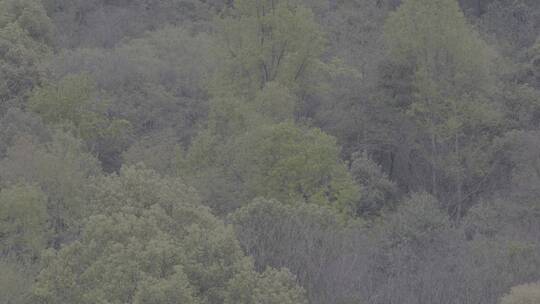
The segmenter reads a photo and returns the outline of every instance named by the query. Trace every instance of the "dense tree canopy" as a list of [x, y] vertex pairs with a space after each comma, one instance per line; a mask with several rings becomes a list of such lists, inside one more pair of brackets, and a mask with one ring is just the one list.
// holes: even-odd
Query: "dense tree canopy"
[[268, 0], [258, 1], [236, 0], [232, 11], [225, 13], [225, 17], [217, 24], [221, 31], [221, 46], [219, 50], [223, 57], [224, 64], [218, 80], [238, 93], [250, 93], [256, 90], [264, 88], [267, 83], [275, 81], [291, 89], [301, 89], [310, 83], [303, 81], [309, 76], [311, 71], [318, 68], [320, 57], [324, 50], [324, 38], [319, 26], [314, 19], [313, 13], [294, 0]]
[[22, 185], [3, 189], [0, 193], [0, 216], [2, 220], [1, 231], [3, 238], [3, 243], [1, 249], [1, 256], [16, 256], [17, 258], [28, 259], [39, 257], [40, 251], [46, 247], [48, 237], [48, 216], [46, 208], [46, 198], [43, 192], [35, 187], [27, 186]]
[[[232, 301], [236, 303], [304, 303], [303, 291], [294, 284], [291, 275], [285, 271], [268, 270], [260, 275], [253, 272], [251, 261], [244, 256], [231, 229], [213, 216], [206, 207], [201, 205], [194, 191], [175, 180], [162, 179], [152, 171], [130, 167], [122, 170], [119, 176], [106, 177], [96, 183], [92, 200], [93, 213], [85, 222], [81, 239], [59, 250], [46, 253], [44, 270], [39, 275], [33, 294], [43, 303], [94, 303], [98, 302], [121, 303], [220, 303]], [[246, 280], [254, 285], [247, 295], [243, 285]]]
[[25, 101], [31, 89], [42, 82], [42, 72], [40, 66], [43, 60], [50, 55], [54, 27], [50, 19], [46, 14], [41, 2], [36, 0], [6, 0], [0, 2], [0, 37], [0, 76], [2, 80], [0, 87], [0, 113], [4, 113], [11, 106], [20, 107]]
[[456, 304], [538, 304], [540, 269], [540, 0], [0, 0], [0, 304], [125, 304], [190, 303], [197, 304]]

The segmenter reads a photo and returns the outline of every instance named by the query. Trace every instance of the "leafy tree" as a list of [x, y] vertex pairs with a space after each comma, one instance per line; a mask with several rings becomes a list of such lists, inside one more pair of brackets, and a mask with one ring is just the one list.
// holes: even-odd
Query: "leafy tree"
[[[231, 228], [213, 216], [206, 207], [201, 205], [195, 192], [174, 179], [163, 179], [153, 171], [132, 167], [122, 169], [120, 175], [107, 177], [96, 184], [92, 204], [95, 208], [94, 213], [86, 222], [82, 238], [58, 251], [51, 251], [46, 258], [44, 269], [39, 276], [34, 291], [37, 300], [46, 303], [68, 303], [125, 302], [142, 303], [168, 301], [187, 303], [222, 303], [239, 289], [237, 283], [240, 277], [251, 276], [255, 281], [249, 280], [264, 289], [250, 289], [255, 300], [264, 299], [270, 303], [304, 303], [302, 292], [295, 284], [284, 284], [293, 281], [290, 275], [272, 276], [270, 272], [259, 279], [252, 273], [252, 263], [243, 254]], [[235, 303], [259, 303], [247, 299]], [[277, 282], [270, 282], [274, 276]], [[276, 288], [271, 294], [267, 292]]]
[[263, 89], [257, 92], [256, 96], [252, 99], [246, 99], [238, 96], [213, 98], [210, 102], [210, 109], [207, 129], [222, 140], [226, 140], [242, 134], [251, 129], [256, 128], [264, 124], [273, 124], [287, 122], [293, 122], [297, 105], [297, 98], [292, 94], [290, 90], [276, 82], [270, 82]]
[[164, 303], [222, 304], [432, 303], [501, 304], [536, 302], [537, 282], [540, 277], [540, 104], [540, 0], [0, 0], [0, 304], [81, 304]]
[[293, 121], [297, 103], [297, 99], [291, 91], [286, 87], [276, 82], [268, 82], [265, 86], [256, 96], [254, 100], [256, 112], [261, 116], [261, 120], [265, 120], [276, 123], [282, 122]]
[[[102, 82], [102, 86], [115, 96], [113, 111], [120, 117], [127, 117], [136, 128], [138, 135], [166, 128], [171, 128], [177, 131], [179, 138], [186, 145], [196, 133], [198, 125], [207, 116], [208, 106], [206, 89], [204, 84], [215, 63], [208, 53], [211, 41], [207, 34], [195, 35], [183, 28], [170, 27], [146, 35], [122, 45], [117, 48], [112, 60], [120, 60], [118, 72], [111, 75], [115, 79], [111, 82]], [[95, 74], [96, 79], [108, 74], [110, 69], [104, 65], [102, 70]]]
[[220, 137], [207, 129], [202, 131], [194, 139], [186, 154], [184, 159], [178, 158], [175, 165], [179, 170], [178, 174], [185, 177], [189, 180], [189, 184], [194, 186], [198, 191], [201, 196], [203, 203], [219, 214], [227, 213], [241, 206], [243, 202], [239, 200], [239, 194], [237, 190], [241, 181], [237, 178], [231, 178], [229, 168], [230, 161], [226, 158], [230, 155], [224, 142]]
[[[431, 195], [424, 193], [418, 193], [412, 195], [400, 203], [396, 211], [385, 216], [384, 220], [378, 223], [373, 232], [378, 244], [374, 256], [372, 274], [369, 279], [377, 283], [375, 288], [381, 296], [381, 301], [396, 301], [400, 298], [407, 299], [401, 302], [415, 303], [433, 301], [437, 302], [452, 301], [459, 295], [461, 286], [452, 283], [455, 279], [451, 270], [456, 268], [460, 261], [454, 257], [459, 254], [459, 235], [452, 227], [450, 219], [440, 203]], [[410, 292], [419, 288], [421, 292]]]
[[105, 115], [107, 109], [107, 105], [104, 101], [99, 102], [95, 85], [87, 75], [72, 75], [64, 78], [55, 84], [36, 89], [29, 103], [29, 109], [40, 115], [46, 123], [55, 124], [72, 124], [74, 133], [86, 140], [90, 140], [94, 137], [104, 136], [103, 132], [107, 132], [107, 119]]
[[532, 130], [537, 129], [540, 124], [540, 103], [538, 102], [540, 99], [540, 91], [527, 83], [512, 83], [504, 85], [501, 98], [503, 107], [502, 108], [504, 116], [504, 125], [507, 130]]
[[[257, 199], [229, 215], [229, 220], [233, 223], [240, 242], [247, 253], [254, 258], [256, 267], [261, 270], [267, 267], [286, 267], [294, 273], [303, 287], [305, 287], [310, 303], [338, 303], [342, 300], [358, 296], [358, 290], [351, 286], [351, 282], [361, 281], [356, 268], [365, 261], [359, 255], [363, 249], [355, 247], [353, 238], [349, 238], [348, 232], [357, 236], [365, 235], [361, 229], [356, 229], [358, 223], [351, 221], [347, 222], [343, 216], [327, 206], [319, 206], [311, 204], [298, 204], [294, 205], [281, 203], [275, 200]], [[359, 264], [350, 262], [355, 259]], [[340, 268], [342, 264], [347, 270]], [[353, 272], [352, 276], [348, 276], [349, 272]]]
[[172, 176], [185, 174], [179, 170], [184, 159], [184, 150], [177, 141], [174, 130], [169, 130], [153, 133], [143, 137], [135, 143], [127, 150], [122, 154], [123, 164], [126, 165], [135, 165], [142, 162], [146, 167], [164, 175]]
[[174, 130], [179, 142], [187, 146], [208, 114], [208, 102], [204, 83], [214, 64], [208, 53], [211, 41], [208, 35], [204, 34], [195, 35], [184, 28], [169, 27], [148, 33], [139, 38], [124, 42], [111, 50], [95, 49], [79, 49], [70, 51], [66, 50], [57, 55], [48, 67], [60, 79], [72, 74], [86, 74], [97, 88], [96, 96], [108, 101], [107, 114], [115, 119], [124, 119], [130, 122], [135, 138], [158, 133], [165, 129]]
[[56, 246], [71, 239], [80, 227], [82, 219], [87, 215], [88, 179], [101, 174], [101, 169], [96, 159], [85, 151], [80, 141], [65, 133], [57, 132], [54, 136], [52, 141], [43, 144], [37, 143], [28, 137], [21, 137], [8, 149], [6, 157], [0, 161], [0, 180], [3, 187], [20, 183], [34, 185], [40, 188], [47, 197], [46, 207], [51, 226], [54, 239], [51, 245]]
[[327, 52], [342, 61], [341, 65], [346, 68], [337, 73], [338, 69], [328, 79], [328, 90], [324, 98], [318, 101], [314, 117], [317, 125], [330, 134], [337, 137], [345, 155], [351, 155], [354, 151], [368, 149], [370, 153], [385, 148], [384, 144], [374, 145], [383, 141], [392, 134], [388, 124], [381, 124], [379, 117], [383, 115], [388, 116], [388, 111], [379, 109], [385, 104], [372, 97], [379, 91], [374, 89], [376, 81], [379, 77], [378, 67], [385, 58], [384, 46], [382, 36], [384, 22], [390, 10], [388, 1], [353, 0], [354, 1], [325, 1], [326, 7], [331, 6], [330, 11], [327, 7], [321, 17], [320, 22], [326, 30], [329, 43]]
[[104, 0], [83, 1], [79, 0], [44, 0], [43, 2], [48, 14], [58, 28], [56, 38], [57, 44], [63, 48], [70, 49], [79, 47], [100, 48], [110, 48], [121, 42], [125, 38], [129, 39], [138, 38], [148, 31], [158, 30], [167, 26], [186, 26], [197, 30], [208, 29], [207, 24], [213, 15], [205, 1], [193, 0], [171, 0], [155, 1], [137, 0], [127, 3], [121, 0], [108, 1]]
[[0, 302], [7, 304], [31, 304], [31, 290], [34, 277], [34, 270], [22, 263], [17, 262], [12, 259], [0, 258]]
[[440, 170], [454, 182], [455, 202], [454, 212], [460, 215], [464, 199], [464, 187], [466, 179], [471, 177], [473, 169], [465, 165], [472, 158], [480, 159], [478, 156], [468, 154], [467, 144], [485, 139], [476, 134], [479, 130], [495, 128], [500, 116], [487, 98], [495, 85], [490, 73], [490, 63], [492, 52], [467, 23], [455, 0], [408, 0], [403, 3], [396, 12], [391, 14], [385, 25], [385, 38], [393, 60], [411, 68], [414, 73], [414, 96], [410, 104], [406, 104], [404, 110], [426, 133], [429, 138], [425, 140], [431, 166], [431, 192], [437, 195], [439, 179], [444, 177], [437, 176]]
[[105, 162], [105, 168], [109, 167], [108, 159], [123, 150], [126, 145], [126, 135], [130, 130], [130, 124], [125, 120], [110, 118], [107, 113], [110, 107], [99, 93], [95, 83], [88, 75], [68, 75], [57, 83], [42, 87], [35, 90], [29, 101], [29, 109], [42, 117], [45, 122], [54, 125], [59, 125], [86, 141], [91, 151], [95, 151], [100, 158]]
[[0, 3], [4, 12], [0, 20], [2, 26], [6, 26], [9, 24], [16, 24], [23, 30], [33, 39], [40, 42], [50, 43], [53, 37], [54, 28], [51, 21], [47, 15], [41, 2], [33, 0], [24, 0], [20, 1], [8, 0], [4, 0]]
[[478, 203], [472, 207], [465, 218], [464, 225], [468, 238], [475, 238], [479, 237], [492, 238], [506, 236], [510, 239], [528, 241], [540, 232], [540, 223], [539, 219], [540, 209], [538, 204], [540, 169], [539, 164], [540, 156], [537, 152], [539, 143], [537, 131], [512, 131], [496, 141], [493, 146], [493, 156], [494, 164], [486, 192]]
[[[205, 179], [205, 174], [213, 171], [212, 167], [220, 169], [217, 173], [227, 190], [241, 204], [248, 202], [257, 197], [275, 198], [284, 202], [294, 204], [303, 202], [331, 206], [345, 213], [352, 214], [358, 194], [358, 190], [345, 165], [339, 158], [339, 150], [334, 139], [318, 129], [298, 127], [290, 123], [265, 124], [230, 139], [220, 144], [211, 133], [207, 133], [193, 144], [187, 156], [187, 162], [193, 175]], [[227, 210], [226, 206], [215, 206]]]
[[212, 85], [217, 94], [231, 94], [235, 96], [251, 96], [270, 82], [276, 82], [296, 92], [309, 86], [309, 75], [319, 68], [321, 64], [320, 58], [324, 51], [325, 41], [321, 29], [314, 19], [313, 13], [293, 0], [271, 1], [267, 0], [261, 1], [236, 0], [233, 5], [234, 9], [228, 12], [217, 22], [216, 27], [219, 32], [219, 53], [221, 64], [216, 76]]
[[290, 203], [300, 202], [313, 203], [321, 205], [331, 205], [345, 212], [351, 212], [351, 204], [357, 196], [357, 190], [343, 163], [339, 159], [339, 149], [334, 139], [317, 129], [312, 129], [297, 127], [290, 123], [263, 126], [238, 138], [233, 145], [235, 158], [233, 168], [242, 178], [245, 182], [244, 186], [247, 199], [259, 196], [274, 198]]
[[33, 186], [19, 185], [0, 190], [0, 234], [2, 237], [2, 243], [0, 246], [0, 255], [30, 261], [40, 256], [41, 252], [45, 247], [49, 238], [48, 227], [47, 200], [45, 195], [40, 189]]
[[304, 304], [308, 303], [305, 297], [302, 289], [298, 288], [293, 275], [286, 269], [277, 270], [269, 268], [261, 274], [251, 273], [241, 276], [237, 276], [231, 283], [231, 291], [224, 303], [228, 304], [237, 303], [254, 304], [258, 303], [279, 304], [283, 303], [290, 304]]
[[18, 108], [10, 108], [0, 120], [0, 155], [2, 159], [4, 157], [9, 147], [13, 145], [17, 139], [24, 136], [33, 137], [38, 142], [45, 142], [50, 140], [50, 131], [43, 123], [40, 117], [32, 113], [25, 112]]
[[379, 165], [365, 155], [357, 153], [353, 157], [350, 169], [351, 174], [355, 180], [360, 186], [360, 197], [355, 212], [359, 215], [365, 215], [367, 216], [380, 214], [382, 211], [390, 209], [396, 204], [398, 187], [391, 181], [388, 178]]
[[321, 23], [325, 25], [331, 53], [343, 60], [349, 65], [354, 66], [361, 75], [361, 80], [356, 82], [356, 86], [364, 86], [369, 82], [375, 79], [377, 66], [384, 57], [384, 53], [380, 51], [383, 46], [382, 33], [383, 35], [384, 22], [390, 11], [395, 8], [387, 1], [351, 0], [353, 1], [335, 1], [335, 9], [326, 11], [322, 18]]
[[537, 34], [540, 24], [537, 20], [540, 16], [539, 6], [537, 1], [525, 0], [512, 1], [504, 0], [495, 0], [485, 6], [485, 13], [480, 16], [478, 24], [480, 29], [484, 32], [486, 37], [495, 44], [504, 55], [510, 56], [514, 59], [518, 59], [523, 50], [533, 45], [537, 38]]
[[7, 109], [12, 106], [23, 107], [27, 96], [34, 86], [39, 85], [42, 80], [42, 73], [40, 69], [40, 63], [51, 54], [50, 44], [52, 39], [53, 26], [42, 5], [41, 1], [33, 0], [1, 0], [0, 5], [0, 40], [0, 76], [3, 80], [0, 84], [0, 113], [4, 114]]
[[538, 183], [540, 180], [540, 155], [537, 151], [540, 144], [538, 131], [512, 131], [507, 133], [502, 137], [495, 141], [493, 147], [493, 155], [492, 157], [497, 165], [492, 175], [493, 194], [514, 198], [518, 201], [529, 201], [535, 204], [537, 198], [540, 193], [540, 188]]
[[389, 235], [387, 240], [396, 245], [408, 245], [413, 249], [421, 243], [431, 246], [435, 246], [434, 242], [445, 242], [438, 237], [443, 233], [449, 231], [451, 222], [448, 216], [441, 207], [440, 203], [432, 196], [426, 193], [418, 193], [413, 195], [402, 202], [396, 212], [387, 216], [387, 220], [381, 228]]

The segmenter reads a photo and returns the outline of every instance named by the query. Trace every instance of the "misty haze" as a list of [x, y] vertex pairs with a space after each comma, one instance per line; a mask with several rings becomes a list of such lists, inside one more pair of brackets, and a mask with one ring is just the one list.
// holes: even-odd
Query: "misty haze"
[[540, 0], [0, 0], [0, 304], [540, 304]]

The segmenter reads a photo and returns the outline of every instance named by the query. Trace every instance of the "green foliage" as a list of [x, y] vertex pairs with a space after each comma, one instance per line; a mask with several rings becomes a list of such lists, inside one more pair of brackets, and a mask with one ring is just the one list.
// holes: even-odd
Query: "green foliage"
[[41, 144], [33, 141], [28, 137], [21, 137], [8, 149], [6, 157], [0, 161], [0, 179], [4, 187], [8, 185], [21, 183], [35, 185], [41, 189], [47, 196], [47, 210], [54, 236], [54, 244], [65, 241], [67, 237], [78, 230], [82, 218], [87, 215], [87, 205], [86, 200], [88, 193], [89, 178], [101, 174], [101, 170], [96, 159], [85, 151], [80, 141], [65, 133], [57, 132], [51, 142]]
[[104, 66], [96, 73], [95, 77], [98, 81], [102, 77], [112, 77], [112, 82], [102, 82], [102, 86], [115, 97], [113, 110], [122, 117], [127, 117], [139, 134], [164, 128], [172, 128], [178, 133], [179, 139], [186, 143], [196, 134], [197, 126], [206, 117], [208, 105], [204, 84], [215, 63], [210, 57], [208, 51], [211, 41], [207, 34], [194, 35], [183, 28], [170, 27], [146, 35], [139, 39], [135, 39], [118, 47], [108, 60], [119, 62], [117, 71], [111, 74], [110, 67]]
[[325, 48], [325, 38], [311, 11], [292, 0], [271, 1], [267, 0], [261, 1], [236, 0], [233, 5], [234, 9], [217, 21], [216, 27], [219, 31], [219, 54], [221, 65], [212, 85], [216, 94], [231, 94], [237, 96], [252, 96], [255, 92], [264, 88], [266, 83], [275, 81], [295, 92], [311, 85], [306, 81], [311, 73], [315, 73], [321, 64], [320, 58]]
[[527, 284], [516, 286], [512, 288], [510, 293], [501, 298], [500, 304], [529, 304], [538, 303], [540, 300], [540, 283], [530, 283], [532, 284]]
[[268, 82], [265, 86], [257, 95], [254, 100], [256, 111], [265, 119], [275, 123], [290, 121], [294, 120], [294, 116], [296, 104], [296, 98], [288, 88], [276, 82]]
[[[414, 250], [428, 245], [442, 251], [445, 247], [441, 245], [445, 242], [443, 236], [445, 233], [450, 231], [451, 223], [449, 218], [445, 211], [441, 208], [440, 203], [432, 196], [426, 193], [418, 193], [413, 195], [400, 204], [396, 213], [389, 214], [382, 228], [385, 232], [387, 240], [392, 248], [398, 248], [403, 251], [406, 248]], [[438, 249], [436, 245], [442, 246]]]
[[152, 169], [163, 175], [173, 176], [177, 174], [182, 174], [177, 167], [182, 165], [184, 152], [177, 140], [173, 130], [164, 130], [163, 132], [150, 134], [151, 135], [143, 137], [138, 141], [131, 145], [129, 149], [122, 154], [123, 164], [128, 165], [135, 165], [142, 162], [147, 168]]
[[[45, 259], [45, 266], [38, 278], [33, 294], [43, 303], [98, 303], [102, 302], [117, 303], [131, 302], [136, 303], [160, 303], [164, 301], [179, 301], [183, 303], [222, 303], [232, 291], [230, 285], [237, 277], [250, 272], [251, 262], [243, 254], [232, 230], [212, 215], [207, 208], [202, 206], [193, 190], [181, 184], [178, 180], [162, 178], [152, 171], [132, 167], [122, 169], [120, 175], [107, 177], [96, 184], [92, 201], [95, 211], [86, 222], [81, 240], [50, 253]], [[281, 289], [267, 296], [269, 301], [296, 301], [303, 298], [293, 291], [297, 286], [283, 284]], [[260, 280], [260, 284], [266, 284], [264, 275]]]
[[47, 15], [41, 2], [42, 1], [28, 0], [2, 0], [0, 3], [2, 14], [0, 17], [0, 27], [2, 27], [12, 23], [16, 24], [23, 30], [33, 39], [40, 42], [45, 42], [49, 43], [52, 40], [54, 28], [50, 19]]
[[49, 237], [48, 228], [47, 199], [45, 195], [40, 189], [33, 186], [19, 185], [0, 190], [0, 234], [2, 237], [2, 243], [0, 246], [0, 256], [11, 256], [23, 260], [31, 260], [38, 257], [45, 247]]
[[493, 146], [493, 158], [496, 165], [493, 171], [490, 183], [492, 195], [487, 196], [469, 210], [464, 225], [470, 238], [477, 237], [493, 238], [509, 235], [519, 235], [521, 238], [512, 237], [512, 239], [526, 239], [540, 232], [540, 206], [537, 199], [540, 194], [540, 156], [537, 151], [540, 144], [537, 131], [512, 131], [496, 141]]
[[98, 48], [111, 48], [127, 39], [136, 39], [150, 31], [156, 31], [168, 26], [182, 26], [197, 31], [209, 30], [208, 23], [214, 15], [214, 10], [211, 9], [212, 3], [221, 0], [209, 0], [205, 1], [193, 0], [167, 0], [157, 1], [135, 0], [128, 3], [122, 0], [93, 0], [89, 1], [77, 0], [42, 0], [49, 14], [57, 26], [56, 36], [59, 46], [66, 49], [71, 49], [79, 47]]
[[[483, 81], [487, 76], [489, 64], [485, 64], [491, 57], [482, 57], [489, 54], [487, 47], [468, 24], [456, 0], [438, 0], [434, 1], [418, 0], [406, 0], [395, 12], [391, 14], [385, 25], [385, 38], [392, 54], [398, 60], [416, 60], [415, 64], [421, 69], [425, 69], [430, 73], [440, 72], [444, 74], [438, 77], [449, 75], [459, 77], [476, 78], [476, 81]], [[443, 70], [444, 65], [455, 65], [456, 68]], [[472, 73], [465, 76], [465, 72]], [[462, 82], [467, 79], [461, 78]], [[437, 67], [441, 69], [436, 71]]]
[[0, 258], [0, 302], [7, 304], [27, 304], [31, 303], [31, 290], [34, 278], [34, 274], [32, 270], [25, 265], [10, 259]]
[[272, 198], [291, 203], [303, 202], [321, 205], [330, 205], [347, 213], [351, 212], [351, 205], [357, 197], [358, 192], [344, 165], [339, 159], [339, 149], [334, 139], [317, 129], [297, 127], [290, 123], [263, 126], [239, 137], [233, 145], [234, 157], [233, 168], [242, 178], [245, 183], [243, 187], [248, 200], [258, 196]]
[[360, 185], [360, 196], [355, 211], [357, 215], [363, 215], [367, 216], [374, 215], [378, 215], [383, 211], [392, 209], [396, 203], [398, 190], [396, 185], [392, 182], [375, 162], [363, 154], [356, 153], [353, 157], [350, 169], [351, 174], [356, 182]]
[[[462, 279], [459, 266], [463, 264], [460, 249], [460, 234], [452, 228], [452, 223], [446, 211], [441, 208], [441, 204], [431, 195], [424, 193], [417, 193], [400, 203], [395, 213], [386, 214], [381, 221], [376, 224], [373, 230], [373, 239], [376, 243], [375, 254], [376, 265], [371, 271], [375, 271], [374, 280], [382, 273], [384, 278], [379, 288], [386, 291], [381, 297], [381, 301], [390, 301], [401, 297], [405, 294], [411, 298], [409, 303], [429, 302], [432, 297], [468, 302], [462, 299], [471, 299], [470, 294], [461, 295], [463, 288], [450, 273], [459, 272], [458, 276]], [[417, 288], [422, 291], [409, 293], [408, 290]], [[435, 295], [437, 291], [444, 290], [445, 295]], [[470, 281], [462, 284], [471, 284]]]
[[[358, 197], [358, 190], [345, 165], [339, 158], [339, 149], [334, 138], [317, 129], [295, 126], [292, 122], [259, 126], [220, 144], [211, 133], [204, 133], [192, 146], [187, 156], [187, 161], [194, 175], [204, 180], [214, 172], [221, 176], [222, 184], [238, 203], [243, 204], [257, 197], [274, 198], [290, 204], [311, 203], [323, 206], [331, 206], [345, 213], [352, 214], [354, 210], [354, 204]], [[198, 187], [202, 193], [206, 190], [201, 188], [204, 183]], [[217, 172], [212, 168], [218, 168]], [[220, 206], [226, 210], [226, 206]]]
[[210, 105], [210, 111], [208, 119], [208, 129], [215, 134], [224, 138], [237, 136], [244, 133], [250, 129], [257, 128], [263, 124], [269, 124], [287, 122], [292, 122], [294, 119], [294, 114], [297, 107], [297, 98], [293, 95], [289, 89], [276, 82], [269, 82], [262, 90], [258, 91], [253, 99], [247, 100], [242, 97], [221, 97], [212, 99]]
[[[33, 111], [41, 115], [45, 122], [54, 124], [63, 123], [72, 123], [77, 127], [84, 125], [93, 125], [87, 121], [97, 120], [95, 117], [90, 118], [92, 113], [91, 106], [96, 96], [96, 88], [91, 79], [85, 75], [78, 75], [74, 76], [69, 76], [61, 80], [57, 85], [49, 86], [37, 89], [34, 95], [30, 101], [29, 108]], [[98, 107], [98, 110], [104, 111]], [[95, 132], [98, 130], [90, 130]]]
[[[253, 256], [258, 267], [262, 268], [266, 265], [281, 267], [287, 266], [296, 272], [303, 271], [309, 271], [313, 265], [308, 265], [310, 258], [308, 253], [316, 239], [328, 241], [332, 234], [339, 234], [338, 230], [346, 226], [345, 217], [329, 207], [304, 204], [292, 205], [282, 203], [276, 200], [269, 200], [259, 198], [234, 212], [228, 217], [235, 226], [239, 239], [245, 250]], [[286, 231], [293, 231], [296, 233], [290, 234]], [[298, 255], [294, 252], [304, 252]]]
[[142, 282], [141, 283], [134, 297], [133, 303], [141, 304], [146, 303], [201, 303], [193, 296], [193, 292], [185, 275], [180, 267], [178, 267], [173, 275], [166, 279], [161, 279], [149, 278]]
[[[52, 73], [60, 78], [75, 74], [86, 74], [97, 89], [94, 93], [98, 99], [91, 101], [95, 103], [91, 109], [96, 111], [96, 106], [103, 105], [107, 101], [107, 115], [113, 119], [123, 121], [124, 119], [130, 122], [134, 133], [100, 145], [100, 149], [106, 150], [110, 146], [123, 146], [125, 141], [158, 133], [165, 129], [174, 130], [175, 136], [183, 145], [187, 145], [208, 113], [208, 103], [204, 84], [215, 62], [209, 57], [208, 50], [211, 42], [209, 36], [205, 34], [195, 35], [186, 29], [174, 27], [169, 27], [148, 33], [139, 38], [121, 43], [111, 50], [93, 49], [64, 50], [53, 59], [49, 67]], [[120, 159], [115, 159], [115, 166], [120, 167]]]
[[392, 13], [385, 24], [385, 40], [389, 48], [391, 60], [409, 69], [414, 75], [412, 82], [412, 95], [407, 104], [401, 105], [403, 111], [422, 131], [425, 137], [422, 149], [431, 171], [430, 192], [438, 196], [443, 189], [446, 196], [441, 196], [450, 206], [451, 211], [458, 217], [462, 216], [465, 202], [464, 188], [484, 176], [477, 167], [485, 166], [483, 150], [474, 148], [480, 144], [486, 146], [491, 137], [482, 135], [481, 130], [490, 130], [492, 135], [496, 133], [502, 117], [490, 97], [496, 90], [492, 64], [496, 57], [494, 53], [478, 36], [468, 23], [455, 0], [408, 0], [401, 5], [396, 12]]
[[210, 102], [210, 110], [208, 120], [208, 131], [222, 139], [237, 136], [258, 125], [262, 122], [264, 122], [264, 118], [259, 115], [254, 108], [253, 105], [238, 97], [221, 97], [217, 98], [213, 98]]
[[293, 275], [286, 269], [277, 270], [273, 269], [268, 269], [261, 274], [249, 273], [243, 276], [239, 276], [231, 282], [231, 290], [230, 294], [223, 303], [228, 304], [238, 303], [247, 304], [263, 303], [268, 304], [307, 304], [303, 290], [298, 287]]
[[[284, 204], [275, 200], [255, 199], [254, 201], [239, 209], [229, 216], [229, 220], [233, 223], [240, 242], [247, 253], [254, 258], [256, 266], [260, 269], [267, 267], [286, 267], [292, 271], [306, 290], [310, 303], [336, 303], [339, 299], [343, 299], [343, 290], [320, 289], [319, 286], [330, 284], [339, 275], [329, 265], [338, 261], [344, 256], [350, 254], [349, 248], [350, 242], [343, 237], [347, 234], [347, 227], [354, 226], [354, 222], [327, 206], [319, 206], [311, 204]], [[361, 234], [361, 229], [353, 232]]]
[[63, 78], [58, 82], [36, 89], [29, 100], [29, 109], [42, 117], [45, 122], [56, 127], [60, 127], [84, 140], [91, 151], [97, 154], [107, 170], [110, 170], [112, 159], [125, 148], [128, 142], [128, 137], [131, 132], [131, 124], [126, 120], [112, 117], [107, 113], [111, 110], [108, 102], [100, 93], [93, 79], [87, 73], [77, 75], [69, 75]]
[[[536, 270], [540, 265], [540, 257], [537, 244], [527, 240], [520, 240], [499, 234], [498, 236], [482, 237], [475, 237], [475, 239], [466, 243], [467, 250], [463, 256], [466, 262], [463, 267], [462, 273], [471, 273], [466, 269], [472, 267], [476, 268], [473, 275], [477, 278], [471, 278], [469, 287], [484, 285], [483, 291], [474, 296], [480, 301], [486, 301], [486, 303], [499, 303], [504, 294], [508, 292], [512, 287], [521, 282], [534, 282], [537, 277]], [[490, 282], [497, 284], [494, 286], [489, 284], [481, 283], [487, 276]], [[517, 235], [514, 230], [510, 235]], [[517, 237], [521, 239], [524, 235], [522, 234]]]
[[118, 120], [112, 120], [107, 117], [106, 112], [109, 106], [105, 100], [100, 100], [96, 85], [88, 75], [81, 75], [73, 75], [67, 76], [55, 84], [36, 89], [29, 102], [29, 109], [40, 115], [46, 123], [55, 124], [66, 124], [73, 127], [72, 131], [83, 139], [89, 141], [105, 137], [114, 136], [121, 132], [125, 128], [129, 128], [129, 122]]
[[540, 165], [540, 46], [538, 40], [540, 1], [534, 0], [0, 0], [0, 303], [15, 304], [158, 304], [165, 303], [210, 304], [442, 303], [485, 304], [536, 303], [538, 283], [516, 287], [505, 296], [512, 286], [538, 280], [540, 273]]
[[495, 0], [491, 2], [486, 11], [478, 20], [479, 26], [492, 41], [498, 46], [501, 53], [505, 55], [509, 55], [514, 58], [518, 58], [523, 49], [531, 46], [537, 38], [537, 33], [540, 25], [537, 21], [540, 16], [539, 6], [537, 1], [523, 0], [512, 1], [504, 0]]
[[499, 165], [499, 169], [495, 178], [504, 183], [494, 183], [501, 195], [514, 197], [517, 202], [531, 202], [534, 206], [540, 193], [540, 155], [537, 150], [540, 146], [539, 131], [510, 131], [493, 143], [493, 159], [497, 161]]
[[40, 83], [42, 79], [42, 73], [40, 69], [40, 63], [50, 55], [50, 48], [49, 44], [52, 37], [53, 27], [51, 21], [46, 14], [41, 2], [36, 0], [1, 0], [0, 5], [0, 77], [0, 100], [2, 104], [0, 108], [0, 113], [4, 113], [9, 106], [23, 107], [28, 94], [32, 88]]
[[473, 127], [484, 121], [494, 120], [490, 116], [496, 115], [487, 103], [481, 98], [481, 94], [490, 91], [493, 85], [490, 73], [490, 61], [493, 57], [489, 49], [467, 23], [456, 1], [448, 0], [427, 1], [423, 0], [409, 0], [404, 2], [395, 13], [391, 14], [385, 26], [385, 35], [393, 60], [413, 66], [416, 76], [415, 80], [417, 93], [415, 100], [409, 107], [409, 113], [424, 122], [427, 130], [439, 134], [443, 137], [453, 134], [472, 124]]
[[17, 108], [10, 108], [0, 120], [0, 158], [4, 157], [9, 147], [12, 146], [19, 137], [26, 136], [32, 137], [39, 142], [43, 142], [50, 139], [49, 131], [38, 116], [21, 110]]
[[512, 84], [504, 86], [503, 94], [504, 116], [505, 120], [504, 125], [507, 129], [536, 129], [540, 124], [540, 91], [527, 84]]

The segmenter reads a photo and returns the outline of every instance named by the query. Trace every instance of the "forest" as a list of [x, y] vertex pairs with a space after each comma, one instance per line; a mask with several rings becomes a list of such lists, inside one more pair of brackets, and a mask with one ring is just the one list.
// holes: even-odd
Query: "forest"
[[540, 0], [0, 0], [0, 304], [540, 304]]

